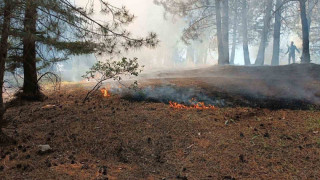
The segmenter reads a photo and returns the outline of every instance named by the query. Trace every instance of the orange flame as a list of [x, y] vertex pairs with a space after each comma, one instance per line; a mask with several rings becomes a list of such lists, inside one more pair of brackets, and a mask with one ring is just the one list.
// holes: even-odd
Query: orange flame
[[178, 109], [196, 109], [200, 110], [215, 109], [215, 106], [211, 105], [207, 105], [207, 107], [204, 102], [199, 102], [195, 103], [194, 101], [196, 100], [192, 99], [193, 100], [189, 102], [193, 102], [192, 101], [194, 102], [193, 105], [188, 106], [186, 105], [181, 104], [174, 102], [170, 101], [169, 103], [171, 108]]
[[104, 97], [110, 97], [111, 95], [108, 89], [104, 88], [103, 88], [100, 90]]

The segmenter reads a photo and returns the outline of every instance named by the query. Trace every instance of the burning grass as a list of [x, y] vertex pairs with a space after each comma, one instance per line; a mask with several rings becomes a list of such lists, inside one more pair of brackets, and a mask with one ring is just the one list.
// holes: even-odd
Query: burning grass
[[100, 90], [103, 95], [103, 97], [110, 97], [111, 96], [110, 89], [104, 88], [103, 88]]
[[190, 103], [193, 104], [188, 106], [189, 105], [180, 104], [175, 102], [169, 101], [169, 104], [171, 108], [176, 109], [191, 109], [204, 110], [211, 109], [211, 110], [215, 109], [215, 106], [211, 105], [205, 105], [205, 103], [203, 102], [198, 102], [194, 99], [192, 99], [191, 101], [190, 99]]
[[[192, 109], [203, 110], [207, 110], [211, 109], [211, 110], [215, 109], [215, 106], [211, 105], [207, 105], [203, 102], [200, 102], [198, 101], [194, 98], [192, 98], [189, 102], [190, 105], [181, 104], [177, 102], [169, 101], [169, 104], [171, 108], [176, 109], [185, 109], [187, 110]], [[107, 86], [110, 88], [104, 88], [100, 89], [101, 92], [104, 98], [107, 98], [111, 96], [110, 87], [111, 86]], [[118, 90], [117, 90], [118, 92], [120, 91]], [[160, 98], [159, 101], [161, 101]]]
[[174, 102], [169, 101], [170, 107], [174, 109], [195, 109], [202, 110], [213, 109], [211, 110], [215, 109], [215, 107], [211, 105], [206, 106], [203, 102], [197, 102], [196, 104], [189, 106], [188, 106]]

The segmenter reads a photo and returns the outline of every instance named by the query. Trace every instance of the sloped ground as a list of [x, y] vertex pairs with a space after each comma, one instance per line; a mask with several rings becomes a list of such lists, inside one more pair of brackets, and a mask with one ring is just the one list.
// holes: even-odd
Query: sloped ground
[[[135, 101], [120, 98], [117, 94], [105, 99], [98, 91], [85, 105], [81, 102], [87, 91], [81, 84], [64, 86], [62, 90], [54, 92], [50, 91], [46, 92], [49, 99], [43, 102], [22, 103], [18, 106], [7, 111], [6, 118], [9, 122], [5, 133], [16, 138], [18, 144], [0, 148], [0, 179], [152, 179], [320, 179], [320, 112], [311, 108], [303, 110], [275, 109], [245, 106], [217, 108], [213, 110], [181, 110], [169, 108], [168, 104], [142, 101]], [[182, 79], [167, 78], [162, 80], [150, 80], [144, 84], [174, 83], [179, 86], [188, 86], [192, 85], [206, 89], [208, 93], [214, 94], [218, 91], [229, 96], [230, 92], [224, 92], [218, 83], [213, 88], [213, 83], [208, 83], [210, 78], [204, 81], [204, 77], [198, 78], [189, 77]], [[52, 151], [44, 154], [39, 152], [39, 145], [47, 144], [52, 147]], [[264, 86], [257, 85], [255, 89], [263, 91]], [[233, 84], [225, 83], [224, 87], [228, 88]], [[249, 87], [253, 89], [254, 85], [248, 83]], [[223, 84], [219, 77], [216, 81]]]
[[232, 66], [214, 66], [207, 68], [182, 71], [172, 71], [149, 74], [144, 75], [145, 78], [151, 79], [150, 84], [161, 84], [172, 83], [181, 86], [189, 86], [200, 87], [205, 90], [208, 95], [214, 97], [220, 96], [223, 98], [232, 100], [234, 104], [244, 106], [269, 108], [274, 109], [288, 108], [291, 109], [308, 109], [310, 104], [313, 105], [320, 105], [320, 65], [312, 64], [294, 64], [287, 66], [274, 66], [254, 67]]

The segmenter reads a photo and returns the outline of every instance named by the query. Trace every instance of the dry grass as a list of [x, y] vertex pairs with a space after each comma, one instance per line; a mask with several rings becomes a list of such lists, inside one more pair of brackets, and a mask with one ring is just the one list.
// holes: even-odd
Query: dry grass
[[[90, 101], [83, 104], [82, 100], [89, 89], [85, 84], [63, 83], [60, 91], [45, 91], [49, 98], [44, 102], [24, 102], [8, 111], [5, 118], [10, 122], [5, 133], [17, 139], [17, 144], [0, 148], [0, 179], [161, 179], [320, 179], [320, 112], [303, 100], [312, 102], [319, 97], [319, 65], [294, 65], [285, 67], [218, 67], [186, 72], [159, 74], [160, 79], [144, 82], [144, 86], [162, 84], [174, 84], [185, 87], [193, 86], [202, 88], [211, 96], [224, 98], [232, 103], [233, 107], [219, 108], [212, 110], [179, 110], [170, 108], [168, 104], [140, 101], [140, 102], [123, 99], [116, 95], [104, 99], [99, 92], [91, 97]], [[48, 144], [53, 148], [53, 152], [40, 155], [38, 145]], [[289, 101], [291, 97], [298, 97], [303, 101]], [[307, 110], [288, 110], [283, 107], [294, 109], [302, 108]], [[184, 78], [170, 78], [170, 76], [180, 76]], [[259, 97], [253, 98], [247, 94]]]
[[[315, 179], [320, 178], [319, 122], [320, 112], [314, 111], [272, 110], [240, 107], [236, 108], [218, 108], [214, 110], [179, 110], [171, 109], [166, 103], [132, 102], [116, 96], [104, 99], [100, 93], [94, 95], [89, 102], [82, 105], [81, 101], [87, 91], [79, 87], [69, 86], [60, 91], [52, 93], [47, 101], [43, 102], [25, 103], [18, 107], [10, 109], [5, 117], [11, 121], [6, 133], [16, 138], [17, 145], [6, 147], [1, 147], [0, 176], [6, 179], [100, 179], [104, 178], [115, 179], [226, 179], [234, 178], [239, 179]], [[53, 149], [52, 153], [41, 155], [37, 153], [39, 144], [49, 144]]]

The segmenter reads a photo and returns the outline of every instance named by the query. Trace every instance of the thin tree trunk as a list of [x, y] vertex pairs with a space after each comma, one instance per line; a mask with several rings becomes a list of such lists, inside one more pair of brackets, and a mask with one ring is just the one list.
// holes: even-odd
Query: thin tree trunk
[[264, 65], [265, 55], [265, 51], [267, 43], [269, 30], [271, 18], [271, 14], [272, 10], [273, 1], [268, 0], [266, 1], [267, 5], [267, 6], [264, 19], [264, 24], [263, 29], [261, 35], [261, 41], [259, 47], [258, 54], [255, 63], [255, 65]]
[[239, 1], [236, 1], [235, 4], [234, 16], [233, 21], [233, 35], [232, 50], [231, 55], [230, 64], [234, 64], [235, 57], [236, 45], [237, 38], [238, 22], [238, 6], [237, 8], [238, 3], [237, 2]]
[[224, 57], [224, 53], [223, 42], [222, 33], [221, 16], [221, 0], [215, 0], [216, 16], [217, 35], [218, 47], [218, 63], [219, 65], [224, 64], [223, 62], [225, 58]]
[[229, 57], [230, 59], [229, 50], [229, 4], [228, 0], [222, 0], [222, 30], [223, 42], [222, 40], [223, 46], [224, 58], [222, 64], [229, 64]]
[[42, 97], [39, 86], [37, 80], [36, 57], [36, 32], [37, 12], [37, 8], [36, 3], [32, 0], [27, 0], [26, 3], [25, 13], [24, 26], [24, 30], [26, 34], [23, 38], [23, 62], [24, 74], [23, 93], [23, 97], [30, 100], [38, 100]]
[[13, 4], [12, 0], [4, 0], [5, 5], [4, 6], [2, 30], [0, 46], [0, 82], [1, 86], [0, 91], [1, 95], [0, 100], [0, 143], [6, 143], [6, 136], [3, 134], [2, 129], [5, 124], [3, 116], [4, 116], [5, 110], [3, 99], [3, 88], [4, 80], [5, 68], [5, 64], [7, 56], [8, 46], [8, 40], [10, 28], [10, 24], [12, 13]]
[[243, 0], [242, 3], [242, 29], [243, 43], [243, 47], [244, 59], [245, 65], [249, 65], [251, 64], [249, 52], [248, 41], [248, 37], [247, 18], [247, 10], [248, 12], [247, 4], [247, 0]]
[[186, 60], [187, 58], [187, 63], [195, 64], [194, 63], [194, 50], [192, 46], [193, 45], [189, 45], [187, 48], [187, 55]]
[[274, 26], [273, 44], [273, 53], [271, 65], [277, 66], [278, 64], [279, 66], [279, 62], [280, 46], [280, 41], [281, 23], [281, 15], [282, 7], [281, 9], [282, 4], [282, 0], [277, 0], [276, 3], [275, 23]]
[[200, 54], [199, 58], [200, 62], [200, 64], [206, 64], [207, 57], [208, 47], [206, 42], [201, 42], [199, 46], [200, 48], [199, 50]]
[[300, 2], [300, 13], [302, 25], [303, 43], [303, 49], [301, 62], [304, 63], [310, 63], [311, 61], [310, 57], [309, 42], [309, 35], [308, 22], [306, 12], [306, 0], [299, 0]]
[[196, 54], [196, 58], [197, 56], [196, 60], [197, 64], [203, 64], [204, 53], [203, 52], [203, 43], [199, 42], [201, 43], [199, 43], [195, 46], [197, 47]]
[[207, 64], [208, 52], [208, 47], [207, 44], [204, 48], [204, 55], [203, 64]]

